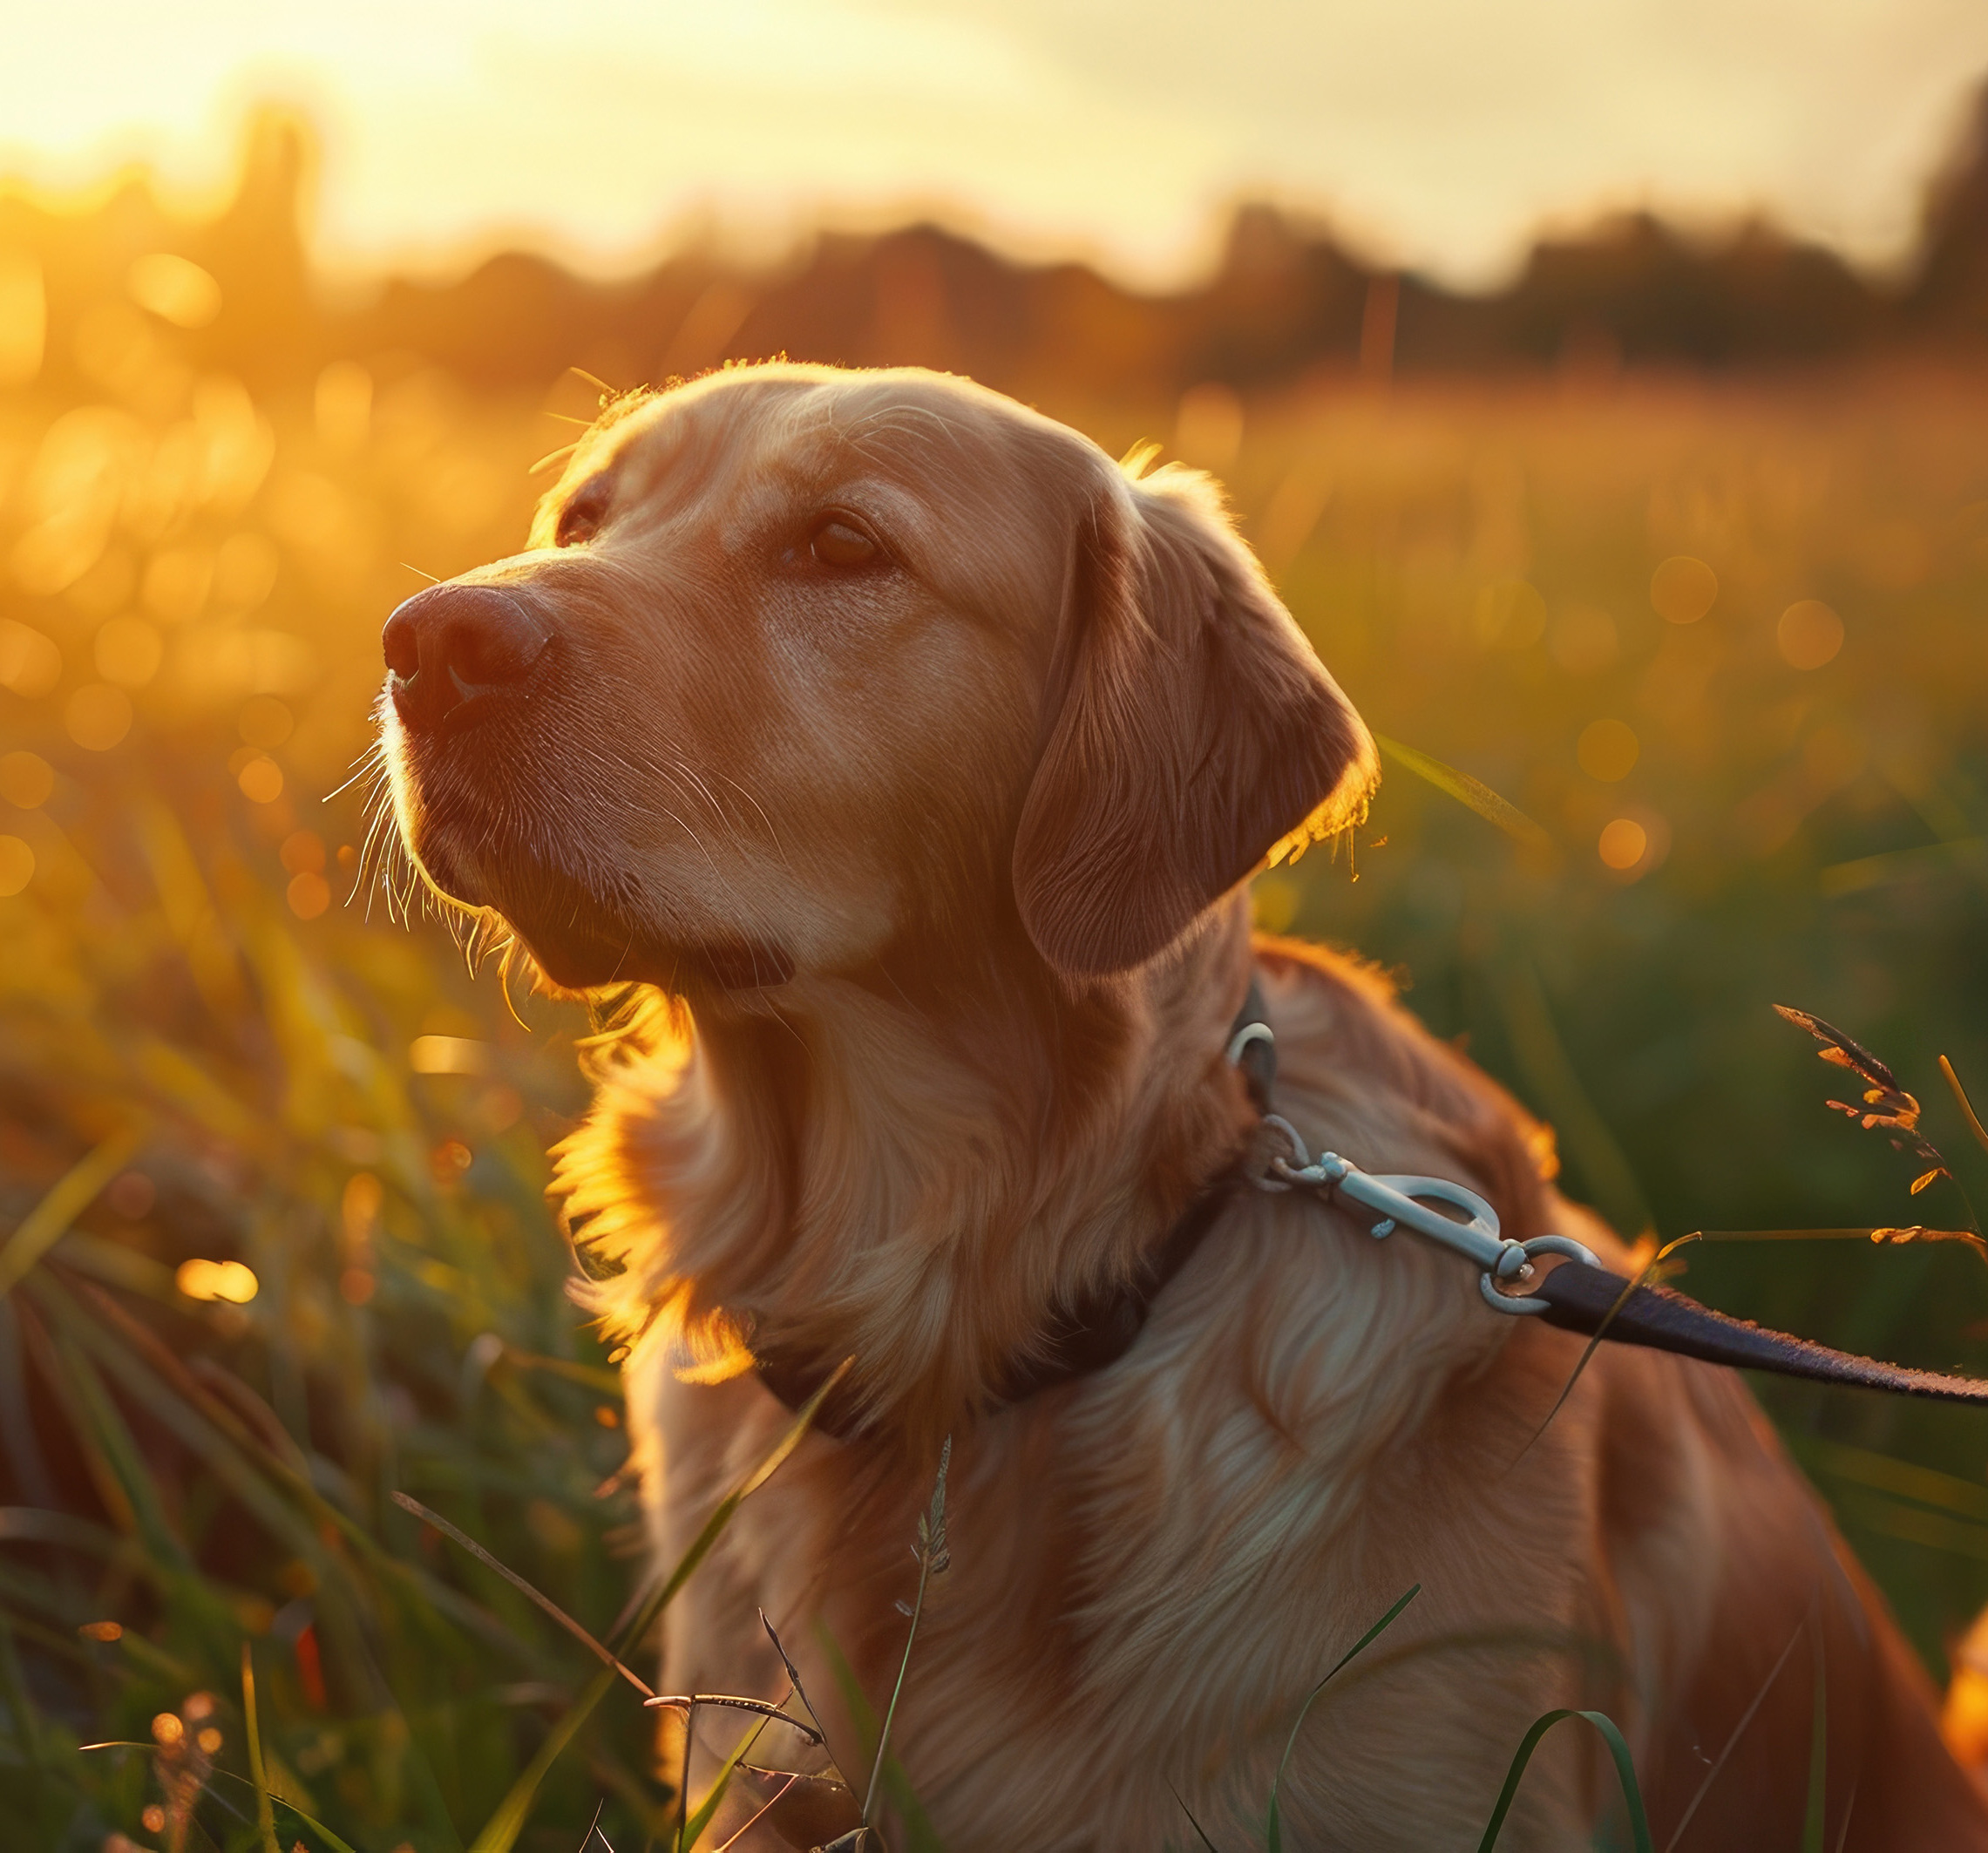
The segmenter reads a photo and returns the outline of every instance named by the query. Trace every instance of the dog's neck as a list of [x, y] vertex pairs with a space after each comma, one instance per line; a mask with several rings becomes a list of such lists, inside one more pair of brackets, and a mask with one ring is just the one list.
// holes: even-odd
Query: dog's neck
[[689, 1371], [724, 1376], [750, 1362], [742, 1341], [830, 1364], [852, 1355], [851, 1394], [866, 1415], [916, 1442], [989, 1399], [994, 1386], [1041, 1340], [1055, 1313], [1129, 1277], [1199, 1190], [1233, 1157], [1252, 1117], [1240, 1081], [1223, 1059], [1226, 1029], [1249, 981], [1246, 906], [1239, 898], [1208, 917], [1182, 947], [1145, 969], [1075, 994], [1037, 961], [1018, 955], [983, 962], [970, 989], [858, 980], [803, 980], [783, 988], [777, 1010], [717, 1009], [608, 1072], [592, 1117], [560, 1154], [569, 1215], [587, 1251], [624, 1271], [593, 1289], [596, 1303], [623, 1330], [662, 1320]]

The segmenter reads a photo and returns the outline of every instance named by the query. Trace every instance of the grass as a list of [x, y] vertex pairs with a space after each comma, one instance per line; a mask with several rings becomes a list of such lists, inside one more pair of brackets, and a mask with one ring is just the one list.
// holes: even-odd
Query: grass
[[[540, 457], [594, 391], [566, 376], [528, 395], [476, 397], [404, 355], [355, 356], [329, 392], [267, 353], [242, 356], [255, 392], [189, 367], [172, 329], [93, 322], [82, 384], [27, 387], [0, 407], [0, 1809], [37, 1848], [203, 1845], [573, 1850], [593, 1829], [623, 1853], [680, 1830], [639, 1693], [516, 1583], [393, 1499], [407, 1493], [625, 1659], [613, 1626], [641, 1571], [615, 1368], [562, 1294], [571, 1259], [544, 1203], [545, 1152], [584, 1103], [573, 1049], [589, 1021], [472, 977], [437, 923], [394, 924], [355, 886], [362, 807], [342, 785], [366, 741], [383, 616], [414, 587], [516, 546]], [[1932, 1081], [1988, 1073], [1988, 379], [1877, 370], [1819, 379], [1293, 387], [1248, 399], [1236, 453], [1208, 456], [1326, 661], [1389, 743], [1390, 777], [1352, 859], [1316, 854], [1258, 883], [1264, 924], [1353, 944], [1405, 973], [1412, 1006], [1557, 1123], [1570, 1184], [1633, 1233], [1963, 1221], [1946, 1178], [1911, 1198], [1900, 1161], [1823, 1106], [1808, 1055], [1769, 1007], [1793, 997], [1887, 1055], [1942, 1152], [1970, 1151], [1963, 1101]], [[1968, 1413], [1772, 1383], [1761, 1393], [1930, 1664], [1988, 1595], [1988, 1451]], [[1911, 1363], [1988, 1370], [1988, 1279], [1962, 1244], [1695, 1246], [1689, 1288], [1729, 1311]], [[1173, 406], [1136, 397], [1049, 405], [1115, 450], [1175, 431]], [[1682, 556], [1708, 567], [1717, 596], [1693, 623], [1670, 621], [1659, 567]], [[1806, 600], [1840, 615], [1841, 649], [1809, 669], [1815, 619], [1787, 616]], [[873, 1734], [861, 1748], [901, 1817], [916, 1803]]]

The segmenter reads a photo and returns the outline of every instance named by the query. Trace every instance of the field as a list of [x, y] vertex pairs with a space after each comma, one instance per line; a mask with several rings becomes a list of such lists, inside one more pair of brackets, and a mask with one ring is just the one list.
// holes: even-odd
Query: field
[[[51, 323], [48, 352], [0, 402], [0, 1807], [35, 1848], [260, 1846], [241, 1680], [247, 1646], [281, 1845], [336, 1846], [288, 1803], [368, 1853], [469, 1844], [595, 1670], [584, 1650], [502, 1579], [391, 1501], [399, 1490], [439, 1511], [598, 1634], [610, 1632], [638, 1575], [615, 1373], [561, 1293], [570, 1259], [542, 1199], [546, 1150], [583, 1103], [575, 1053], [589, 1017], [472, 973], [434, 919], [403, 920], [361, 876], [364, 793], [346, 784], [368, 742], [382, 620], [420, 584], [516, 548], [537, 484], [528, 468], [595, 410], [596, 388], [572, 374], [478, 391], [405, 355], [353, 355], [285, 372], [264, 353], [254, 390], [189, 345], [199, 284], [166, 267]], [[1116, 451], [1148, 437], [1215, 471], [1323, 658], [1398, 754], [1360, 839], [1259, 879], [1263, 923], [1354, 947], [1399, 974], [1411, 1005], [1556, 1124], [1570, 1187], [1632, 1234], [1973, 1224], [1962, 1188], [1988, 1175], [1936, 1058], [1988, 1096], [1988, 377], [1900, 362], [1833, 373], [1708, 377], [1595, 370], [1384, 383], [1346, 371], [1267, 388], [1044, 402]], [[1971, 1413], [1767, 1382], [1760, 1394], [1935, 1672], [1988, 1592], [1988, 1439]], [[1903, 1361], [1988, 1372], [1988, 1268], [1966, 1243], [1713, 1242], [1685, 1251], [1687, 1289], [1730, 1311]], [[594, 1818], [616, 1849], [668, 1843], [645, 1712], [616, 1686], [552, 1763], [517, 1845], [571, 1853]], [[1957, 1177], [1909, 1194], [1918, 1166], [1824, 1104], [1846, 1078], [1770, 1008], [1778, 1001], [1826, 1016], [1891, 1062]], [[1416, 774], [1416, 755], [1468, 771], [1531, 820], [1502, 831]]]

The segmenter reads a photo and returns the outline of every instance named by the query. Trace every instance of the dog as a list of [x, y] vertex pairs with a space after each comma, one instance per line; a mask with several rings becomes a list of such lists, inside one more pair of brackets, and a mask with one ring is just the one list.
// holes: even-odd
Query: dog
[[[578, 1291], [628, 1355], [628, 1424], [655, 1561], [668, 1565], [794, 1420], [782, 1382], [818, 1383], [845, 1358], [835, 1413], [739, 1511], [666, 1619], [665, 1688], [784, 1695], [789, 1674], [758, 1620], [770, 1618], [848, 1767], [856, 1737], [830, 1664], [839, 1654], [878, 1713], [896, 1677], [919, 1568], [908, 1547], [947, 1436], [949, 1571], [930, 1583], [892, 1740], [906, 1780], [949, 1853], [1128, 1853], [1253, 1834], [1276, 1776], [1286, 1845], [1416, 1850], [1476, 1845], [1527, 1727], [1554, 1707], [1605, 1711], [1632, 1746], [1658, 1845], [1750, 1853], [1801, 1844], [1815, 1718], [1826, 1719], [1823, 1844], [1881, 1853], [1988, 1848], [1988, 1802], [1940, 1744], [1930, 1680], [1736, 1377], [1700, 1363], [1604, 1345], [1486, 1308], [1471, 1266], [1409, 1233], [1380, 1242], [1339, 1202], [1262, 1190], [1263, 1119], [1225, 1046], [1253, 980], [1276, 1042], [1276, 1107], [1313, 1150], [1468, 1185], [1518, 1239], [1559, 1231], [1625, 1268], [1624, 1246], [1554, 1188], [1550, 1136], [1352, 959], [1251, 933], [1246, 878], [1360, 818], [1377, 774], [1374, 744], [1198, 473], [1116, 463], [1076, 432], [965, 380], [771, 363], [616, 401], [580, 442], [519, 554], [419, 594], [389, 620], [382, 730], [401, 837], [438, 894], [501, 918], [553, 988], [628, 987], [638, 1005], [595, 1060], [595, 1104], [557, 1155], [557, 1191], [588, 1275]], [[1526, 1772], [1501, 1845], [1583, 1849], [1624, 1804], [1600, 1745], [1563, 1724]], [[1019, 1395], [1075, 1309], [1123, 1289], [1218, 1180], [1236, 1178], [1122, 1355]], [[1320, 1678], [1414, 1585], [1419, 1595], [1293, 1727]], [[809, 1844], [775, 1809], [752, 1833]]]

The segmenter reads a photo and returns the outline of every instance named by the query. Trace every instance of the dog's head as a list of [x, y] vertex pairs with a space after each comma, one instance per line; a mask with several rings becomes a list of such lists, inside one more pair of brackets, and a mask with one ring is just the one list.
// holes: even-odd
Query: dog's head
[[527, 552], [418, 594], [388, 621], [382, 723], [403, 839], [442, 894], [504, 915], [553, 981], [573, 988], [641, 980], [704, 999], [868, 966], [909, 937], [972, 950], [1005, 930], [1069, 978], [1128, 970], [1158, 954], [1280, 845], [1339, 828], [1362, 805], [1374, 771], [1371, 741], [1225, 519], [1212, 485], [1183, 470], [1138, 481], [1078, 434], [967, 383], [918, 372], [858, 373], [781, 365], [737, 370], [617, 405], [588, 435], [539, 512]]

